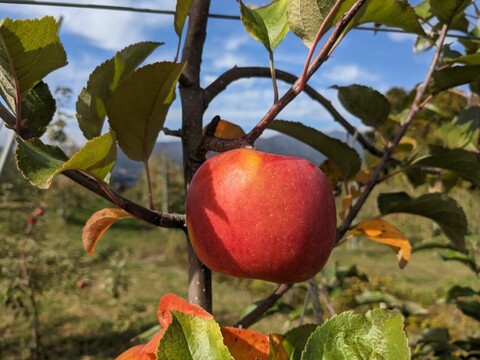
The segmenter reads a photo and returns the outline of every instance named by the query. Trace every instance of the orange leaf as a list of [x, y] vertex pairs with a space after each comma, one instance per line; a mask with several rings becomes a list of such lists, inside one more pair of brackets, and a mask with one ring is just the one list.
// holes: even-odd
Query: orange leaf
[[[216, 130], [214, 134], [215, 137], [225, 139], [233, 139], [241, 137], [245, 135], [246, 134], [244, 130], [239, 126], [226, 120], [221, 119], [223, 120], [220, 120], [217, 126]], [[205, 133], [205, 127], [202, 132]]]
[[95, 247], [101, 237], [110, 226], [116, 221], [124, 218], [131, 217], [131, 215], [121, 209], [113, 208], [105, 208], [94, 213], [87, 221], [82, 231], [82, 235], [83, 245], [89, 256], [93, 255]]
[[174, 294], [170, 293], [165, 295], [161, 298], [159, 303], [157, 315], [159, 320], [160, 325], [164, 328], [168, 327], [172, 321], [172, 317], [171, 312], [172, 310], [180, 312], [185, 314], [197, 316], [201, 318], [210, 320], [215, 318], [211, 314], [199, 306], [190, 303]]
[[138, 345], [128, 349], [117, 357], [116, 356], [116, 360], [140, 360], [142, 355], [142, 351], [144, 347], [144, 345]]
[[398, 264], [400, 268], [404, 268], [410, 259], [411, 251], [411, 246], [408, 240], [398, 228], [382, 219], [371, 219], [362, 222], [354, 227], [350, 232], [351, 235], [363, 235], [376, 242], [384, 244], [390, 245], [396, 253], [398, 260]]
[[269, 352], [269, 343], [268, 336], [247, 329], [243, 329], [225, 326], [221, 328], [225, 346], [227, 346], [231, 354], [235, 360], [248, 360], [250, 359], [267, 360]]
[[351, 207], [353, 198], [352, 195], [346, 195], [342, 200], [342, 208], [340, 212], [339, 213], [339, 217], [343, 220], [345, 217], [347, 212], [350, 208]]
[[152, 359], [156, 359], [156, 355], [159, 344], [166, 330], [166, 327], [165, 327], [155, 334], [152, 338], [144, 347], [142, 351], [142, 355], [146, 357], [145, 358], [145, 359], [149, 359], [149, 358], [145, 356], [150, 356]]
[[358, 172], [355, 177], [354, 180], [355, 181], [362, 185], [366, 185], [370, 179], [371, 179], [372, 175], [371, 171], [368, 169], [363, 169]]

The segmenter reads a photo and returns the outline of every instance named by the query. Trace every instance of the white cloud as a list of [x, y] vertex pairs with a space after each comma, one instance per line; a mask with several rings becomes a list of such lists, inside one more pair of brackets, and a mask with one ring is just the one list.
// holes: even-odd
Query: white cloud
[[387, 37], [391, 40], [395, 42], [414, 41], [416, 36], [417, 35], [407, 33], [397, 32], [390, 32], [392, 33], [387, 33]]
[[346, 64], [342, 65], [335, 65], [328, 69], [328, 70], [321, 73], [324, 78], [328, 80], [340, 83], [368, 82], [372, 82], [380, 80], [378, 76], [367, 71], [356, 64]]
[[247, 57], [234, 53], [225, 53], [220, 56], [217, 56], [211, 59], [211, 63], [208, 65], [213, 66], [214, 70], [221, 71], [229, 69], [235, 66], [244, 66], [249, 64], [249, 61]]
[[225, 40], [223, 44], [224, 44], [224, 49], [227, 51], [235, 51], [240, 49], [240, 47], [248, 43], [253, 40], [246, 34], [243, 34], [239, 36], [233, 36]]
[[[172, 27], [173, 18], [168, 16], [135, 12], [121, 11], [96, 10], [64, 7], [43, 6], [1, 5], [0, 10], [18, 17], [30, 18], [51, 15], [58, 19], [62, 18], [62, 26], [61, 31], [82, 37], [98, 48], [108, 50], [119, 50], [129, 44], [140, 41], [150, 39], [153, 31], [159, 28]], [[174, 0], [162, 1], [159, 7], [158, 1], [116, 1], [110, 0], [100, 3], [104, 5], [131, 6], [140, 8], [170, 10], [175, 9]], [[97, 1], [96, 5], [100, 5]]]

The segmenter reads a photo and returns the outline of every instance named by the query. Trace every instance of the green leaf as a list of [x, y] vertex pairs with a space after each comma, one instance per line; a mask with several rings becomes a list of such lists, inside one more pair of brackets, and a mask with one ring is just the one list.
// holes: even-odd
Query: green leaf
[[96, 68], [91, 74], [87, 83], [87, 87], [82, 89], [76, 104], [77, 117], [80, 128], [87, 140], [100, 135], [103, 127], [106, 115], [106, 104], [121, 81], [134, 71], [155, 49], [164, 43], [152, 42], [142, 42], [131, 45], [118, 52], [111, 58]]
[[126, 155], [132, 160], [143, 161], [150, 156], [159, 133], [163, 126], [169, 108], [175, 97], [175, 87], [179, 77], [183, 71], [185, 64], [181, 63], [162, 62], [139, 68], [121, 83], [113, 94], [107, 106], [107, 110], [110, 124], [116, 133], [119, 145]]
[[[415, 33], [421, 35], [426, 35], [419, 23], [418, 18], [414, 10], [406, 1], [400, 0], [369, 0], [363, 7], [354, 20], [350, 27], [368, 23], [381, 24], [390, 27], [399, 28], [411, 33]], [[289, 1], [287, 17], [290, 28], [294, 34], [300, 37], [305, 44], [310, 47], [324, 19], [335, 2], [331, 0], [300, 0], [298, 1]], [[327, 29], [339, 21], [343, 14], [349, 10], [355, 2], [355, 0], [345, 0], [340, 6], [331, 24], [327, 24]]]
[[58, 25], [53, 17], [45, 17], [41, 19], [29, 20], [12, 20], [7, 18], [0, 21], [0, 94], [13, 112], [16, 113], [17, 89], [21, 99], [25, 97], [43, 78], [51, 72], [67, 64], [66, 54], [58, 36]]
[[193, 2], [193, 0], [177, 0], [174, 18], [174, 23], [175, 31], [179, 38], [181, 38], [185, 21], [187, 17], [190, 10], [190, 8]]
[[470, 287], [461, 286], [457, 285], [455, 285], [447, 291], [446, 300], [448, 302], [454, 302], [457, 298], [462, 297], [471, 297], [476, 295], [480, 295], [480, 291], [476, 291]]
[[315, 324], [304, 324], [288, 331], [284, 336], [282, 343], [285, 350], [290, 360], [300, 360], [301, 358], [302, 352], [310, 336], [319, 326]]
[[409, 157], [406, 161], [407, 166], [431, 167], [444, 169], [453, 171], [454, 172], [478, 186], [480, 186], [480, 155], [476, 153], [467, 151], [462, 149], [449, 149], [436, 145], [425, 145], [416, 147]]
[[424, 1], [414, 7], [414, 10], [418, 17], [422, 18], [422, 19], [426, 20], [430, 19], [433, 15], [431, 11], [429, 0], [424, 0]]
[[271, 51], [277, 47], [285, 37], [289, 30], [286, 15], [288, 0], [275, 0], [264, 6], [254, 9], [252, 9], [240, 1], [242, 23], [249, 34], [256, 40], [262, 43], [267, 49]]
[[22, 99], [22, 115], [23, 125], [27, 127], [34, 137], [40, 137], [45, 133], [47, 126], [52, 120], [56, 110], [56, 102], [51, 93], [48, 86], [45, 82], [41, 81]]
[[377, 200], [379, 210], [384, 215], [395, 213], [405, 213], [422, 216], [430, 219], [436, 222], [445, 234], [459, 251], [465, 252], [465, 235], [467, 231], [467, 222], [465, 214], [462, 208], [451, 198], [438, 193], [424, 194], [417, 198], [412, 198], [404, 192], [396, 193], [380, 194]]
[[[425, 35], [425, 33], [419, 22], [418, 16], [415, 11], [407, 1], [401, 0], [371, 0], [367, 2], [366, 12], [362, 13], [356, 23], [358, 25], [366, 23], [370, 23], [381, 24], [389, 27], [402, 29], [407, 32], [411, 33], [415, 33], [419, 35]], [[343, 14], [340, 10], [339, 14]]]
[[471, 254], [465, 254], [455, 250], [446, 250], [441, 254], [441, 258], [445, 261], [457, 261], [464, 264], [465, 265], [470, 268], [473, 272], [478, 273], [480, 269], [476, 263], [474, 256], [470, 253]]
[[39, 139], [25, 140], [17, 138], [18, 145], [16, 155], [17, 165], [24, 176], [34, 185], [40, 188], [45, 189], [49, 187], [54, 177], [64, 171], [69, 170], [76, 170], [84, 172], [96, 177], [102, 180], [106, 178], [114, 164], [116, 156], [116, 146], [114, 134], [110, 132], [98, 137], [94, 138], [89, 141], [76, 153], [69, 159], [60, 148], [43, 144]]
[[56, 174], [59, 168], [61, 168], [68, 159], [67, 155], [58, 147], [44, 144], [41, 140], [34, 138], [30, 140], [24, 140], [16, 136], [17, 145], [16, 154], [16, 160], [18, 169], [22, 172], [23, 176], [34, 185], [42, 189], [47, 189], [50, 185], [51, 181]]
[[480, 65], [467, 65], [463, 66], [458, 66], [435, 71], [433, 74], [432, 79], [429, 85], [429, 93], [436, 94], [444, 90], [467, 84], [476, 82], [480, 80]]
[[309, 47], [311, 47], [316, 36], [325, 18], [334, 4], [336, 0], [327, 0], [323, 1], [311, 0], [302, 0], [298, 1], [288, 1], [287, 16], [288, 25], [293, 33], [302, 39], [303, 42]]
[[480, 65], [480, 53], [473, 53], [475, 54], [470, 54], [454, 57], [449, 57], [443, 58], [444, 61], [448, 63], [459, 63], [467, 65]]
[[432, 14], [438, 18], [442, 23], [447, 23], [455, 22], [457, 17], [462, 14], [466, 7], [467, 7], [471, 4], [471, 0], [451, 0], [447, 1], [443, 0], [430, 0], [430, 5]]
[[158, 360], [183, 359], [181, 360], [212, 359], [222, 360], [226, 359], [233, 360], [233, 358], [224, 344], [219, 325], [213, 320], [209, 320], [175, 311], [172, 312], [173, 321], [168, 327], [159, 344], [156, 355]]
[[352, 178], [357, 174], [360, 169], [361, 165], [360, 157], [356, 151], [342, 141], [330, 137], [317, 130], [297, 122], [293, 122], [281, 120], [274, 120], [269, 127], [269, 128], [293, 137], [312, 147], [334, 162], [339, 168], [343, 176], [347, 180]]
[[352, 114], [360, 118], [365, 125], [375, 127], [382, 125], [388, 118], [390, 111], [390, 104], [386, 97], [372, 88], [360, 85], [352, 85], [345, 87], [337, 86], [333, 86], [333, 88], [338, 89], [338, 97], [343, 106]]
[[351, 360], [370, 359], [393, 359], [398, 360], [409, 359], [410, 355], [406, 336], [403, 327], [403, 319], [399, 312], [382, 309], [369, 310], [366, 314], [355, 314], [349, 311], [333, 317], [320, 326], [311, 336], [307, 343], [301, 359], [306, 360], [331, 359], [347, 359]]
[[464, 314], [469, 316], [473, 318], [478, 321], [480, 321], [480, 301], [472, 300], [457, 300], [456, 303], [457, 306]]
[[[461, 148], [468, 151], [476, 151], [478, 147], [478, 140], [480, 137], [480, 131], [478, 128], [474, 123], [480, 123], [480, 117], [477, 119], [473, 119], [471, 122], [463, 124], [454, 123], [456, 124], [448, 123], [444, 124], [438, 128], [436, 134], [439, 139], [444, 143], [446, 147], [451, 148]], [[470, 130], [474, 127], [477, 127], [476, 129], [472, 131]]]

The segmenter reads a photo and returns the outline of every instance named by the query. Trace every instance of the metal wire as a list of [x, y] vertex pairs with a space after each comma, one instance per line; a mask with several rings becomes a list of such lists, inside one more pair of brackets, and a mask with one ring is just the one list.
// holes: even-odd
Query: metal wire
[[[96, 10], [117, 11], [134, 12], [155, 14], [168, 15], [174, 16], [176, 12], [172, 10], [152, 9], [135, 7], [110, 5], [92, 4], [84, 4], [72, 2], [44, 1], [28, 0], [0, 0], [0, 4], [24, 5], [37, 6], [49, 6], [60, 7], [79, 8]], [[390, 33], [399, 33], [410, 34], [400, 29], [384, 28], [379, 28], [371, 26], [359, 26], [352, 29], [357, 30]], [[241, 19], [239, 15], [209, 13], [208, 17], [225, 20], [239, 20]], [[480, 41], [480, 37], [456, 34], [451, 34], [447, 37], [459, 39]]]

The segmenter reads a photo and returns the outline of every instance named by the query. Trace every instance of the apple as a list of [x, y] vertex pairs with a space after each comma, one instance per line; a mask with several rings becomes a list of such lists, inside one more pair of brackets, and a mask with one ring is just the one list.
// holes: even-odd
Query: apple
[[304, 159], [270, 154], [251, 149], [237, 149], [218, 154], [208, 159], [194, 175], [187, 191], [186, 204], [187, 226], [192, 247], [201, 261], [213, 271], [243, 278], [258, 279], [280, 283], [304, 282], [320, 271], [325, 264], [335, 244], [336, 228], [336, 211], [331, 187], [326, 177], [316, 165]]
[[43, 216], [44, 212], [44, 209], [39, 207], [34, 210], [34, 215], [37, 216]]

